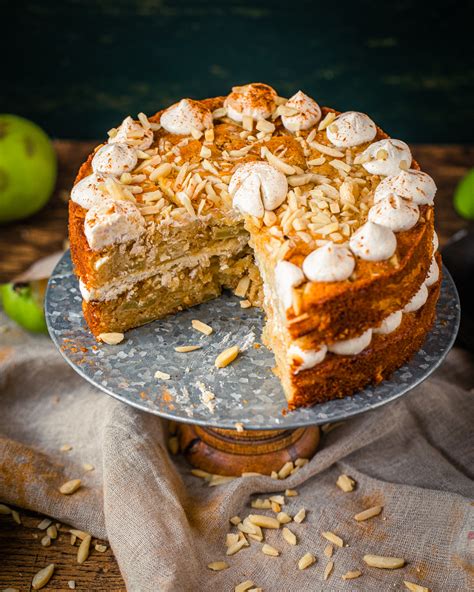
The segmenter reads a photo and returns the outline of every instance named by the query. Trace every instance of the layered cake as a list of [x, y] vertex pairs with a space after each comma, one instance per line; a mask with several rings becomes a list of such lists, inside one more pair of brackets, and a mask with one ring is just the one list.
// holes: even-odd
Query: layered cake
[[242, 306], [262, 306], [266, 316], [264, 342], [275, 354], [277, 372], [291, 409], [353, 394], [367, 384], [381, 382], [418, 350], [433, 322], [440, 285], [440, 259], [434, 227], [433, 202], [436, 184], [414, 161], [407, 143], [387, 136], [366, 114], [352, 111], [341, 113], [322, 106], [301, 91], [288, 99], [280, 97], [271, 86], [255, 83], [233, 88], [228, 96], [200, 100], [184, 99], [149, 118], [140, 113], [137, 120], [127, 117], [82, 165], [71, 194], [69, 224], [72, 259], [80, 283], [85, 320], [95, 336], [124, 331], [218, 296], [224, 288], [232, 289], [243, 299]]

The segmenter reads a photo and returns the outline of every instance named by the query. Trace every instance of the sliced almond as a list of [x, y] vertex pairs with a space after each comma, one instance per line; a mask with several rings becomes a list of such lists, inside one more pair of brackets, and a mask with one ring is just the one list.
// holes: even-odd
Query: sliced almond
[[89, 555], [91, 540], [91, 535], [87, 535], [82, 541], [78, 549], [77, 557], [77, 561], [79, 564], [83, 564], [87, 559]]
[[55, 566], [54, 564], [51, 564], [36, 573], [32, 580], [32, 586], [33, 590], [38, 590], [44, 587], [50, 580], [54, 572]]
[[122, 342], [124, 338], [124, 334], [123, 333], [115, 332], [111, 332], [109, 333], [102, 333], [98, 335], [99, 340], [109, 345], [116, 345]]
[[262, 547], [262, 552], [266, 555], [276, 557], [280, 556], [280, 552], [275, 548], [268, 544], [264, 544]]
[[215, 561], [217, 562], [212, 562], [207, 565], [207, 567], [213, 571], [221, 571], [229, 568], [229, 565], [224, 561]]
[[412, 592], [430, 592], [429, 588], [426, 587], [418, 584], [407, 581], [403, 582], [406, 588]]
[[359, 570], [352, 570], [345, 573], [345, 574], [341, 576], [343, 580], [346, 580], [355, 579], [361, 576], [362, 574], [363, 573]]
[[231, 346], [219, 354], [216, 358], [214, 363], [216, 368], [223, 368], [227, 366], [236, 359], [239, 354], [240, 350], [238, 346]]
[[250, 514], [248, 517], [250, 522], [255, 525], [263, 528], [276, 529], [280, 529], [280, 522], [275, 518], [263, 515]]
[[294, 522], [299, 523], [303, 522], [306, 516], [306, 510], [303, 508], [301, 508], [293, 518]]
[[359, 522], [360, 521], [364, 521], [374, 517], [378, 515], [382, 512], [383, 507], [381, 506], [374, 506], [359, 513], [354, 516], [354, 519]]
[[344, 545], [343, 539], [337, 535], [332, 532], [328, 531], [324, 531], [326, 532], [322, 532], [322, 536], [327, 540], [332, 543], [338, 547], [342, 548]]
[[403, 558], [380, 556], [368, 554], [363, 557], [364, 562], [369, 566], [380, 569], [396, 569], [401, 568], [405, 565], [405, 561]]
[[351, 478], [348, 475], [342, 474], [338, 477], [336, 484], [342, 491], [347, 492], [351, 492], [354, 490], [356, 482]]
[[334, 568], [334, 563], [333, 561], [329, 561], [325, 568], [323, 578], [325, 580], [327, 580], [331, 574]]
[[312, 554], [308, 552], [303, 557], [302, 556], [298, 562], [298, 568], [299, 570], [303, 570], [307, 568], [316, 562], [316, 558]]
[[289, 544], [294, 546], [297, 544], [297, 540], [296, 536], [289, 528], [285, 527], [284, 527], [282, 531], [282, 535], [285, 541]]
[[210, 326], [197, 319], [195, 319], [191, 321], [192, 327], [196, 330], [208, 336], [212, 334], [213, 330]]

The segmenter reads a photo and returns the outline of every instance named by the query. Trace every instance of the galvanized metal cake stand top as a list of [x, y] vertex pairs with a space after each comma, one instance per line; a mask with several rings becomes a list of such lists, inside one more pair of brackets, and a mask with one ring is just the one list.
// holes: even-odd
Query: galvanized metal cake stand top
[[[286, 402], [280, 383], [272, 371], [275, 364], [273, 354], [260, 344], [264, 315], [256, 308], [241, 309], [238, 297], [225, 293], [219, 298], [127, 332], [123, 342], [114, 346], [98, 343], [89, 331], [82, 315], [80, 294], [77, 280], [73, 274], [70, 256], [67, 252], [56, 267], [50, 280], [45, 302], [46, 318], [51, 337], [66, 360], [81, 376], [106, 393], [138, 409], [170, 419], [213, 428], [235, 429], [235, 423], [241, 423], [246, 430], [278, 430], [336, 422], [378, 407], [399, 398], [426, 379], [440, 364], [454, 343], [460, 320], [460, 307], [457, 292], [451, 277], [445, 268], [436, 321], [422, 348], [408, 363], [393, 374], [391, 378], [374, 387], [369, 387], [353, 396], [286, 413]], [[219, 352], [232, 345], [238, 345], [242, 352], [234, 363], [222, 369], [215, 369], [214, 361]], [[197, 318], [215, 329], [209, 337], [193, 329], [190, 322]], [[177, 353], [174, 348], [182, 345], [200, 345], [202, 349], [189, 353]], [[170, 380], [154, 378], [157, 370], [170, 374]], [[209, 403], [209, 393], [215, 394]]]

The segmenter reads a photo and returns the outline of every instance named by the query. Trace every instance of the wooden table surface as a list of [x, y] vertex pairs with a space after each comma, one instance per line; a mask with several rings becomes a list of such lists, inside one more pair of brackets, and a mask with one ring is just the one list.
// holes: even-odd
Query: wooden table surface
[[[31, 579], [38, 570], [50, 563], [56, 563], [55, 576], [45, 590], [68, 590], [68, 581], [75, 580], [77, 590], [116, 592], [126, 590], [118, 568], [110, 548], [104, 553], [93, 551], [89, 559], [82, 565], [76, 564], [77, 547], [71, 547], [66, 525], [61, 527], [59, 538], [46, 548], [40, 545], [41, 533], [36, 527], [42, 517], [32, 512], [20, 510], [22, 525], [17, 525], [10, 516], [0, 515], [0, 590], [10, 587], [23, 591], [31, 590]], [[59, 175], [56, 191], [50, 202], [40, 213], [25, 221], [0, 227], [0, 282], [7, 281], [24, 270], [37, 259], [62, 248], [67, 237], [67, 200], [69, 191], [78, 167], [96, 143], [92, 142], [56, 141], [59, 164]], [[474, 146], [456, 146], [417, 145], [412, 147], [414, 156], [422, 168], [434, 177], [438, 186], [436, 201], [436, 224], [442, 243], [468, 223], [455, 214], [452, 204], [452, 194], [457, 182], [474, 164]]]

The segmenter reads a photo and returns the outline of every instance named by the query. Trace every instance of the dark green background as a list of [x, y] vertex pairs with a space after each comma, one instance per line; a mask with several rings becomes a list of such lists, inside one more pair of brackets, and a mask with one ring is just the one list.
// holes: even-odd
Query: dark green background
[[61, 0], [53, 1], [8, 2], [0, 15], [3, 70], [0, 111], [17, 113], [35, 120], [54, 136], [66, 138], [97, 138], [127, 115], [143, 111], [151, 113], [183, 96], [201, 97], [227, 93], [232, 85], [252, 81], [267, 81], [286, 97], [301, 88], [322, 104], [367, 112], [391, 134], [414, 142], [471, 142], [474, 120], [473, 22], [466, 2], [425, 3], [392, 0], [304, 2], [288, 0], [284, 2], [151, 0]]

